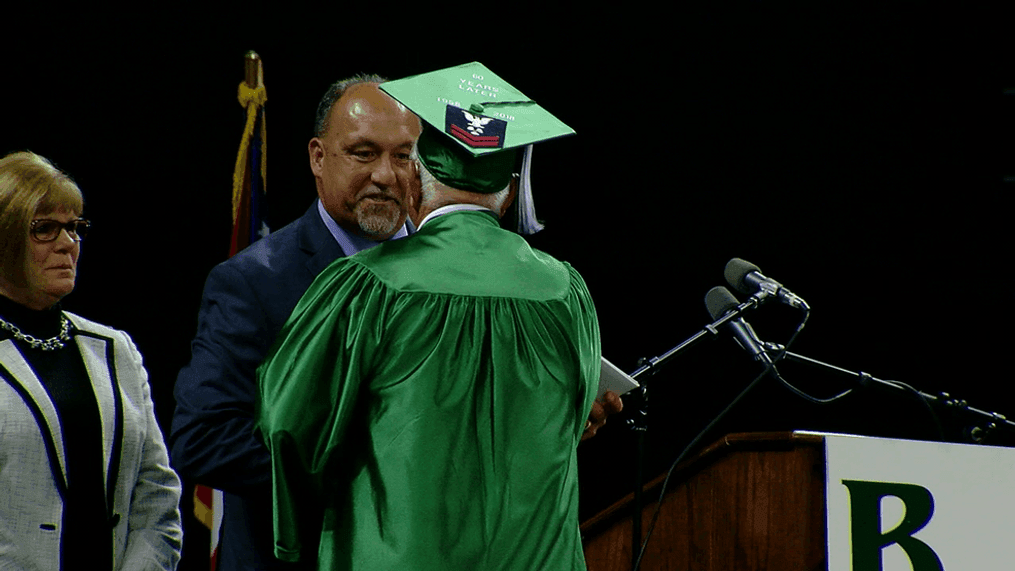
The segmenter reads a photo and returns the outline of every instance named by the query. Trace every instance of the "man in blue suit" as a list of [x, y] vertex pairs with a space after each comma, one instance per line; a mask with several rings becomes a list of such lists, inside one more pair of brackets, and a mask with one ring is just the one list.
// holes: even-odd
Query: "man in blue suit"
[[[333, 84], [318, 105], [315, 133], [307, 148], [319, 198], [301, 218], [255, 243], [212, 270], [205, 285], [190, 363], [180, 371], [175, 388], [176, 408], [169, 438], [172, 465], [189, 484], [201, 484], [224, 491], [224, 517], [219, 545], [217, 571], [315, 569], [315, 562], [283, 563], [273, 556], [271, 472], [268, 451], [253, 432], [257, 391], [255, 372], [297, 303], [318, 274], [334, 260], [376, 245], [381, 241], [407, 236], [406, 219], [419, 180], [410, 153], [421, 128], [418, 118], [376, 87], [385, 80], [376, 76], [359, 76]], [[595, 403], [583, 439], [592, 436], [622, 404], [617, 394], [608, 393], [603, 404]]]
[[388, 239], [404, 236], [409, 193], [417, 177], [410, 154], [421, 127], [417, 117], [377, 88], [381, 77], [360, 76], [334, 84], [319, 104], [315, 136], [307, 146], [319, 198], [301, 218], [261, 240], [214, 268], [206, 281], [190, 363], [180, 371], [175, 388], [177, 405], [169, 438], [173, 464], [185, 479], [225, 491], [224, 514], [217, 569], [221, 571], [295, 569], [313, 569], [313, 561], [296, 566], [276, 560], [273, 555], [271, 476], [269, 454], [253, 432], [257, 391], [254, 372], [294, 307], [320, 271], [337, 258], [350, 255]]

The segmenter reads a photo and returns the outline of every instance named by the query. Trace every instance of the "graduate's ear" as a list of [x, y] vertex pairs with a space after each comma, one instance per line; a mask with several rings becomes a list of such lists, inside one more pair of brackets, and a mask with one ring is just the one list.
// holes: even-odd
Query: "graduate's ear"
[[517, 174], [513, 174], [509, 186], [509, 193], [500, 208], [499, 217], [503, 217], [514, 202], [517, 195], [519, 184], [519, 177]]
[[417, 228], [421, 220], [420, 211], [422, 199], [421, 192], [420, 166], [418, 161], [412, 161], [414, 174], [409, 187], [407, 190], [406, 199], [407, 214]]

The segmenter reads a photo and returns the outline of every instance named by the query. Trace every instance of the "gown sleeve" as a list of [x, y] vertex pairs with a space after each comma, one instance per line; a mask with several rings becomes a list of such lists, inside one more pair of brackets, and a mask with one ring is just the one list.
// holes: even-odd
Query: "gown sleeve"
[[384, 288], [364, 269], [354, 262], [344, 259], [338, 261], [323, 272], [302, 298], [257, 372], [259, 399], [257, 427], [269, 451], [273, 478], [275, 557], [285, 561], [299, 561], [303, 550], [314, 550], [321, 531], [319, 500], [324, 489], [322, 483], [328, 463], [336, 455], [353, 412], [360, 387], [370, 373], [366, 368], [380, 335], [379, 319], [370, 313], [377, 304], [368, 302]]
[[597, 391], [601, 369], [601, 353], [600, 334], [595, 306], [585, 283], [579, 273], [568, 264], [571, 280], [571, 288], [575, 328], [574, 337], [579, 354], [581, 371], [579, 398], [582, 413], [578, 417], [580, 421], [577, 430], [579, 440], [584, 429], [585, 421], [592, 407]]

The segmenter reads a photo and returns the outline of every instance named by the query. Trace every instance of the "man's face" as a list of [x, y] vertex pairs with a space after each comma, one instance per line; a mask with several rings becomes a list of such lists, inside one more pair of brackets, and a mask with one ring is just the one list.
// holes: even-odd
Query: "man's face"
[[316, 179], [318, 194], [326, 210], [338, 224], [347, 230], [377, 240], [388, 239], [404, 224], [407, 205], [407, 194], [415, 184], [416, 172], [409, 153], [420, 132], [420, 122], [414, 114], [378, 89], [377, 84], [365, 83], [353, 86], [336, 102], [331, 112], [327, 131], [323, 137], [311, 139], [309, 146], [311, 167]]

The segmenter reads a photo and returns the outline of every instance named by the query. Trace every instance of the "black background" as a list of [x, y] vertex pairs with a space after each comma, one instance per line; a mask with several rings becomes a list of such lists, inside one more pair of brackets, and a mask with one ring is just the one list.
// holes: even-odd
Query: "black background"
[[[1002, 88], [1015, 86], [1008, 52], [991, 42], [998, 15], [899, 1], [861, 9], [843, 3], [695, 2], [664, 10], [630, 2], [623, 8], [427, 5], [414, 11], [391, 5], [270, 9], [222, 15], [180, 10], [160, 13], [26, 11], [8, 18], [1, 86], [0, 152], [29, 149], [55, 161], [79, 182], [94, 229], [82, 250], [78, 287], [63, 303], [68, 309], [131, 333], [145, 357], [161, 422], [168, 427], [176, 372], [187, 362], [204, 277], [229, 251], [231, 173], [245, 115], [235, 99], [247, 49], [263, 57], [267, 90], [269, 222], [275, 229], [300, 216], [315, 197], [306, 151], [317, 101], [329, 83], [360, 71], [396, 78], [479, 60], [576, 129], [577, 136], [544, 143], [535, 151], [533, 181], [538, 211], [548, 228], [532, 244], [574, 265], [584, 276], [597, 304], [604, 355], [626, 371], [674, 346], [710, 321], [702, 301], [731, 257], [746, 258], [808, 300], [814, 312], [793, 350], [844, 368], [906, 382], [930, 394], [946, 390], [985, 410], [1015, 414], [1010, 371], [1005, 369], [1008, 308], [1008, 210], [1011, 112]], [[727, 338], [682, 353], [652, 381], [647, 472], [659, 472], [759, 371], [752, 361]], [[861, 390], [833, 407], [811, 407], [768, 381], [716, 430], [835, 429], [890, 436], [932, 438], [926, 413], [909, 401]], [[630, 490], [632, 439], [618, 417], [581, 449], [584, 515], [590, 515]], [[784, 343], [800, 314], [772, 303], [749, 316], [762, 339]], [[823, 397], [849, 386], [844, 380], [809, 367], [785, 363], [782, 375]], [[197, 568], [203, 541], [196, 532], [188, 534], [183, 568]]]

